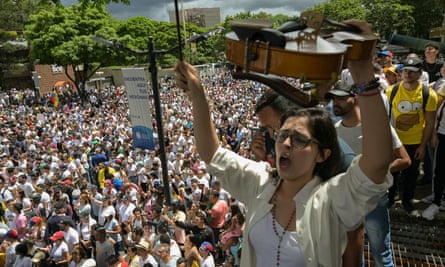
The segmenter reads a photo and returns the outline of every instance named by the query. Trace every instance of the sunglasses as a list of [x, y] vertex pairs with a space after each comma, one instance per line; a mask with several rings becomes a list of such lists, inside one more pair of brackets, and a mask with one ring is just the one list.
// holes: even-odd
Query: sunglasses
[[312, 143], [320, 144], [317, 140], [312, 139], [302, 134], [297, 131], [288, 129], [283, 129], [274, 132], [274, 138], [277, 142], [282, 143], [288, 138], [290, 138], [291, 143], [291, 147], [294, 149], [303, 149], [305, 148]]

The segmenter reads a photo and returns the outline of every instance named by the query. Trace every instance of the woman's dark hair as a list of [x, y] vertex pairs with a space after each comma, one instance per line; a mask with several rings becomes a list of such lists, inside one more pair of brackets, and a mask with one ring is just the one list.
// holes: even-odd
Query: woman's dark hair
[[142, 209], [138, 207], [133, 210], [133, 214], [135, 214], [138, 210], [142, 215]]
[[144, 234], [144, 232], [142, 228], [138, 226], [133, 229], [133, 233], [139, 236], [143, 236]]
[[327, 180], [341, 172], [341, 153], [337, 137], [337, 133], [334, 125], [327, 111], [320, 108], [309, 108], [305, 109], [293, 109], [289, 110], [282, 116], [280, 125], [283, 125], [288, 118], [295, 117], [307, 118], [308, 124], [308, 129], [314, 139], [318, 140], [319, 153], [323, 156], [323, 149], [331, 149], [331, 154], [324, 161], [316, 164], [314, 171], [314, 175], [318, 175], [323, 181]]
[[119, 260], [118, 256], [114, 255], [110, 255], [107, 259], [107, 264], [110, 266], [119, 262]]
[[171, 240], [168, 234], [166, 233], [162, 234], [159, 237], [160, 244], [161, 243], [163, 243], [171, 245], [170, 244], [170, 242]]
[[238, 221], [240, 225], [244, 224], [245, 220], [245, 218], [240, 209], [238, 205], [236, 204], [232, 204], [230, 205], [231, 215], [232, 217], [236, 215], [237, 217], [238, 215]]
[[137, 251], [137, 247], [134, 245], [132, 245], [128, 247], [128, 250], [134, 253], [138, 252]]

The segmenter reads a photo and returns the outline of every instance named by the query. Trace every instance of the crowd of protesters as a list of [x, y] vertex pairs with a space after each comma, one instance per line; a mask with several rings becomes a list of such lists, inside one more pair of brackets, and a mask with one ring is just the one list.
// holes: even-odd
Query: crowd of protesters
[[[16, 91], [0, 96], [0, 197], [1, 207], [0, 242], [0, 266], [210, 266], [224, 262], [224, 266], [238, 266], [244, 227], [245, 206], [223, 189], [217, 178], [209, 174], [194, 145], [193, 129], [193, 115], [189, 101], [175, 85], [173, 79], [161, 79], [160, 83], [166, 155], [158, 155], [157, 124], [153, 122], [155, 151], [132, 147], [132, 130], [126, 93], [123, 87], [113, 87], [89, 91], [89, 98], [80, 103], [78, 97], [61, 99], [58, 108], [46, 97], [36, 102], [32, 91]], [[233, 80], [228, 71], [221, 69], [201, 78], [211, 103], [212, 116], [221, 144], [245, 157], [252, 157], [249, 147], [253, 131], [260, 126], [254, 114], [256, 100], [267, 89], [263, 85], [250, 81]], [[161, 156], [165, 156], [169, 183], [164, 184]], [[384, 68], [387, 83], [391, 85], [390, 72], [398, 73], [392, 64]], [[170, 192], [170, 203], [166, 203], [165, 192]]]
[[[206, 166], [196, 152], [192, 130], [193, 118], [190, 105], [171, 79], [163, 79], [161, 83], [166, 155], [169, 184], [165, 185], [163, 181], [159, 147], [152, 151], [132, 147], [132, 131], [128, 105], [124, 88], [108, 88], [90, 91], [90, 96], [84, 103], [62, 100], [56, 109], [51, 101], [23, 101], [29, 98], [28, 91], [15, 91], [0, 100], [1, 115], [0, 150], [1, 169], [0, 184], [1, 218], [4, 223], [1, 228], [0, 266], [94, 266], [177, 266], [214, 266], [215, 262], [237, 265], [244, 223], [245, 207], [224, 190], [217, 179], [206, 172]], [[233, 80], [227, 71], [218, 71], [212, 75], [204, 77], [205, 85], [213, 102], [213, 114], [221, 141], [227, 147], [250, 158], [249, 146], [252, 129], [258, 126], [252, 112], [257, 97], [265, 90], [259, 83]], [[164, 193], [166, 185], [171, 193], [171, 204], [166, 206]], [[155, 140], [157, 144], [157, 127], [153, 122]]]

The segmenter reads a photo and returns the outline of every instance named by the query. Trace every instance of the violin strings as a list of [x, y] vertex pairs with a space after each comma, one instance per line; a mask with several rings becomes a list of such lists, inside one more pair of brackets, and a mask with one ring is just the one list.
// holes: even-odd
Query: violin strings
[[175, 8], [176, 22], [177, 34], [178, 42], [178, 46], [179, 60], [182, 61], [183, 61], [182, 44], [181, 34], [180, 29], [179, 12], [178, 4], [178, 0], [175, 0]]

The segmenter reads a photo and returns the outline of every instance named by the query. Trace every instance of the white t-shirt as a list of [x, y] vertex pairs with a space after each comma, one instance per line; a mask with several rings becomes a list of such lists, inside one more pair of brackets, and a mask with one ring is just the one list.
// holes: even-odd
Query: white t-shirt
[[67, 232], [63, 231], [65, 240], [68, 246], [70, 254], [72, 251], [73, 253], [73, 249], [76, 244], [79, 244], [79, 235], [77, 231], [74, 228], [70, 227], [69, 226], [69, 230]]
[[[362, 130], [360, 125], [353, 127], [344, 127], [341, 120], [337, 122], [336, 121], [335, 125], [338, 136], [342, 138], [351, 148], [356, 154], [362, 154]], [[401, 148], [402, 144], [394, 128], [390, 124], [392, 139], [393, 149]]]
[[89, 222], [88, 224], [82, 223], [78, 223], [77, 228], [78, 233], [79, 235], [79, 239], [86, 240], [90, 240], [91, 234], [91, 230], [93, 225], [96, 224], [96, 220], [90, 217]]
[[[279, 239], [274, 232], [272, 224], [272, 215], [270, 212], [257, 222], [252, 228], [248, 237], [255, 251], [256, 257], [257, 267], [262, 266], [276, 266], [277, 253], [278, 243]], [[298, 239], [297, 232], [287, 232], [282, 238], [280, 252], [280, 266], [295, 267], [302, 267], [307, 266], [304, 254], [300, 247], [300, 243]], [[283, 231], [283, 227], [278, 223], [276, 223], [276, 229], [280, 235]]]
[[208, 257], [204, 259], [204, 258], [202, 259], [201, 264], [200, 266], [203, 267], [215, 267], [215, 264], [214, 259], [212, 255], [209, 255]]
[[59, 246], [55, 246], [51, 249], [50, 253], [50, 257], [56, 262], [60, 261], [65, 260], [65, 253], [68, 252], [69, 252], [68, 245], [63, 241]]
[[130, 202], [129, 205], [122, 205], [119, 210], [119, 213], [121, 217], [121, 221], [124, 222], [125, 222], [129, 219], [132, 214], [134, 209], [136, 208], [134, 204]]

